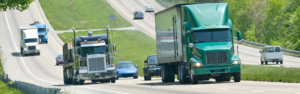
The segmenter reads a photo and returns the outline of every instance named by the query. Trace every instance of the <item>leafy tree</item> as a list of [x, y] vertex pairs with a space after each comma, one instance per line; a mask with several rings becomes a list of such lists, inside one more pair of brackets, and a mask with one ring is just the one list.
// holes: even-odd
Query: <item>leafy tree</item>
[[10, 9], [14, 9], [18, 10], [23, 11], [29, 7], [30, 3], [34, 1], [35, 0], [0, 0], [0, 11], [6, 11]]

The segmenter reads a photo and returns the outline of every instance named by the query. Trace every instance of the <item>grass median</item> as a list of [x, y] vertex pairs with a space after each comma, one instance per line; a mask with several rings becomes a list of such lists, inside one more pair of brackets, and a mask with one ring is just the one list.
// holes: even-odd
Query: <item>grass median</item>
[[[40, 3], [44, 11], [47, 18], [55, 30], [68, 30], [72, 28], [70, 27], [74, 27], [79, 30], [82, 29], [94, 29], [105, 28], [109, 23], [112, 28], [126, 27], [133, 26], [126, 20], [116, 11], [108, 4], [106, 0], [39, 0]], [[110, 15], [116, 15], [116, 19], [115, 26], [113, 21], [110, 21]]]
[[[6, 83], [5, 84], [0, 76], [0, 94], [25, 94], [23, 92], [17, 89], [13, 88], [7, 86]], [[4, 61], [1, 55], [2, 55], [1, 49], [1, 45], [0, 48], [0, 70], [1, 74], [5, 74], [5, 72], [4, 72], [2, 64], [4, 63]]]
[[[143, 68], [144, 60], [146, 60], [147, 56], [151, 54], [156, 54], [156, 46], [155, 39], [154, 39], [143, 33], [139, 31], [121, 30], [116, 31], [110, 32], [110, 34], [111, 40], [113, 44], [116, 44], [117, 52], [118, 53], [114, 54], [114, 64], [116, 64], [120, 61], [131, 61], [136, 65], [138, 65], [137, 70], [138, 68], [139, 76], [143, 76]], [[58, 34], [58, 35], [64, 43], [71, 42], [72, 40], [72, 33], [68, 32], [60, 34]], [[88, 32], [89, 31], [84, 31], [82, 32], [77, 32], [76, 35], [79, 36], [87, 36]], [[106, 34], [106, 31], [93, 31], [93, 35], [104, 34]]]
[[262, 81], [279, 82], [286, 82], [291, 83], [295, 82], [299, 83], [300, 81], [300, 68], [296, 68], [278, 67], [269, 66], [255, 65], [242, 65], [241, 68], [241, 79], [244, 80]]

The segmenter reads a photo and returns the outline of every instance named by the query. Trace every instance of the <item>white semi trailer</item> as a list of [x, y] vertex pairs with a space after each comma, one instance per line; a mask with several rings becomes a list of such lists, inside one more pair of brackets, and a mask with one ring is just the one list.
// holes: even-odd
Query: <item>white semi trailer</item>
[[37, 27], [33, 26], [20, 26], [20, 50], [22, 55], [35, 54], [40, 55], [40, 49], [39, 44], [38, 31]]

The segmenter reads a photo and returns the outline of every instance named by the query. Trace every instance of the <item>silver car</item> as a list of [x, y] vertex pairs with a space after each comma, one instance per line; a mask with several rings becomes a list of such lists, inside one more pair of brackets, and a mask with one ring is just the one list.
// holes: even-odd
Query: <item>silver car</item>
[[147, 5], [146, 8], [146, 12], [155, 12], [154, 7], [153, 5]]
[[142, 11], [136, 11], [132, 14], [134, 14], [134, 19], [144, 19], [144, 15]]

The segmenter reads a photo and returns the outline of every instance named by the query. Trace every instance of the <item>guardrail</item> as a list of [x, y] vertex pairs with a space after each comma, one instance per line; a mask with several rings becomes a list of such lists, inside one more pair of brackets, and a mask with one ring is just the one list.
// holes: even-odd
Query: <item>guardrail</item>
[[8, 75], [3, 76], [1, 72], [0, 75], [0, 76], [3, 81], [4, 82], [10, 87], [12, 87], [20, 90], [26, 94], [61, 94], [60, 90], [62, 89], [59, 88], [50, 88], [39, 86], [25, 82], [19, 81], [11, 81], [8, 77]]
[[169, 5], [164, 2], [160, 0], [157, 0], [165, 6], [168, 7], [171, 7]]
[[[241, 41], [249, 44], [262, 47], [267, 46], [271, 46], [269, 45], [263, 44], [250, 41], [242, 39]], [[291, 50], [282, 48], [282, 51], [295, 54], [300, 54], [300, 51]], [[235, 36], [234, 39], [237, 39]]]

